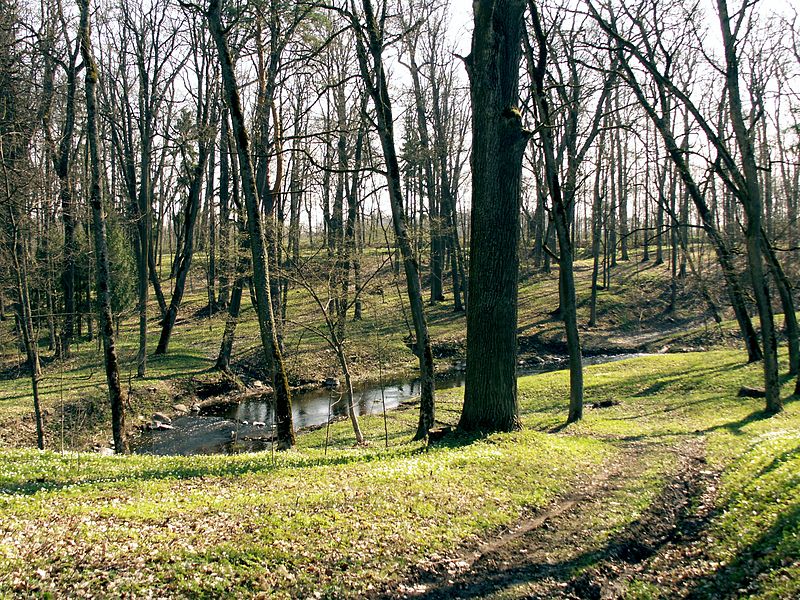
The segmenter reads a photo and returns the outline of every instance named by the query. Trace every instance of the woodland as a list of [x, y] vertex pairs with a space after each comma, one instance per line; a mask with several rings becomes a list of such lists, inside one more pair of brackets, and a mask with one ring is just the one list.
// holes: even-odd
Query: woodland
[[0, 595], [5, 597], [504, 598], [793, 598], [800, 594], [800, 333], [796, 308], [800, 262], [800, 8], [787, 0], [206, 0], [193, 1], [0, 0], [0, 366]]

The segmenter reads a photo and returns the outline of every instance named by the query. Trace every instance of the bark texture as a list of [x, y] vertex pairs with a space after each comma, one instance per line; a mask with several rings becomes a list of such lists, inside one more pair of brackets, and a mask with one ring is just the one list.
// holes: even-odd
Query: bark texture
[[522, 159], [530, 135], [523, 126], [518, 104], [519, 70], [525, 0], [478, 0], [473, 3], [474, 23], [471, 52], [466, 59], [473, 110], [472, 121], [472, 204], [469, 285], [469, 307], [467, 313], [467, 363], [464, 404], [458, 428], [468, 431], [508, 431], [520, 427], [516, 377], [517, 347], [517, 306], [519, 259], [518, 253]]
[[282, 354], [278, 342], [272, 305], [267, 250], [259, 205], [248, 133], [245, 128], [244, 119], [233, 63], [220, 19], [220, 0], [212, 0], [205, 15], [213, 39], [217, 49], [221, 68], [223, 89], [231, 120], [231, 128], [238, 154], [242, 188], [247, 212], [247, 224], [253, 263], [253, 282], [257, 302], [256, 310], [258, 317], [262, 345], [266, 358], [271, 366], [276, 405], [275, 413], [278, 448], [285, 449], [292, 447], [295, 441], [290, 393]]

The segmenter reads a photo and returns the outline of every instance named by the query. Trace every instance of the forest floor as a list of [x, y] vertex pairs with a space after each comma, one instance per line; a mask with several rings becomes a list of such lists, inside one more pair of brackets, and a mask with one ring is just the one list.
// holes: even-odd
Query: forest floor
[[[361, 419], [369, 446], [354, 447], [348, 423], [333, 424], [327, 448], [324, 430], [301, 435], [296, 449], [288, 452], [195, 457], [109, 456], [10, 449], [0, 453], [0, 596], [106, 597], [447, 598], [456, 597], [539, 598], [788, 598], [800, 595], [800, 404], [790, 397], [793, 382], [785, 381], [786, 411], [772, 417], [763, 414], [762, 400], [736, 397], [740, 387], [759, 383], [760, 365], [746, 365], [743, 352], [723, 350], [640, 357], [586, 368], [587, 413], [583, 422], [564, 427], [568, 374], [561, 371], [521, 378], [519, 385], [523, 430], [480, 438], [448, 437], [433, 446], [408, 441], [417, 416], [413, 406], [390, 413], [386, 425], [379, 416]], [[458, 389], [440, 393], [438, 419], [454, 424], [461, 408]], [[590, 408], [607, 399], [615, 402], [607, 408]]]

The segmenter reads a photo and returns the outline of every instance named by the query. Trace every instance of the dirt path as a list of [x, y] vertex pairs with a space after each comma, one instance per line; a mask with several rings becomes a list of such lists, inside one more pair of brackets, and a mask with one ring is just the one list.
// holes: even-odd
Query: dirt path
[[[717, 477], [706, 465], [703, 438], [692, 438], [672, 447], [637, 442], [621, 446], [621, 456], [605, 469], [601, 469], [573, 495], [563, 498], [546, 510], [520, 522], [517, 526], [480, 546], [443, 561], [421, 565], [404, 586], [387, 594], [390, 598], [418, 598], [428, 600], [451, 598], [501, 597], [606, 599], [623, 597], [630, 580], [652, 582], [672, 597], [685, 595], [690, 591], [692, 578], [703, 574], [684, 568], [683, 562], [698, 551], [696, 541], [710, 513]], [[659, 478], [661, 489], [635, 520], [620, 520], [618, 507], [636, 498], [638, 488], [647, 477]], [[673, 468], [661, 473], [655, 467], [666, 458]]]

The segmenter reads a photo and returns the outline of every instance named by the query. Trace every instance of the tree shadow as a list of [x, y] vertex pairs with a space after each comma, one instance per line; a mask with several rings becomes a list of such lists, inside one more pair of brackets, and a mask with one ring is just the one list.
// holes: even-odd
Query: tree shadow
[[[283, 462], [279, 459], [273, 463], [267, 451], [253, 455], [251, 460], [222, 460], [205, 463], [199, 463], [183, 456], [160, 457], [157, 465], [139, 470], [129, 469], [124, 463], [126, 457], [109, 458], [92, 455], [75, 460], [85, 463], [83, 468], [88, 469], [95, 460], [117, 460], [121, 462], [119, 471], [111, 473], [102, 469], [94, 475], [60, 480], [46, 477], [38, 477], [27, 481], [0, 485], [0, 494], [30, 496], [42, 492], [53, 492], [78, 486], [107, 485], [112, 488], [128, 483], [164, 480], [185, 480], [208, 477], [232, 477], [284, 470], [296, 470], [314, 467], [327, 467], [375, 461], [374, 455], [369, 453], [323, 457], [293, 457], [290, 463]], [[417, 447], [396, 451], [392, 456], [396, 458], [417, 455], [420, 451]]]
[[693, 599], [715, 599], [748, 597], [757, 595], [764, 582], [761, 576], [772, 570], [782, 568], [782, 553], [776, 553], [775, 548], [787, 541], [793, 545], [787, 554], [796, 556], [800, 550], [800, 545], [794, 532], [800, 527], [800, 506], [795, 506], [792, 510], [780, 516], [769, 529], [764, 532], [755, 540], [738, 551], [733, 559], [719, 568], [712, 574], [695, 581], [686, 597]]
[[[526, 553], [517, 553], [519, 560], [495, 561], [483, 556], [474, 563], [470, 571], [459, 577], [431, 572], [418, 573], [418, 582], [434, 586], [415, 598], [426, 600], [481, 597], [500, 592], [513, 586], [545, 580], [558, 582], [559, 589], [581, 598], [601, 598], [602, 585], [593, 579], [593, 572], [605, 564], [638, 564], [653, 556], [679, 532], [689, 529], [695, 529], [697, 525], [691, 511], [705, 489], [703, 484], [692, 471], [678, 473], [676, 477], [667, 481], [659, 494], [639, 518], [633, 521], [599, 547], [560, 561], [525, 561]], [[397, 592], [388, 592], [386, 598], [398, 598]], [[530, 533], [536, 536], [537, 528]]]
[[[763, 409], [759, 409], [738, 420], [718, 425], [712, 426], [695, 433], [709, 433], [723, 429], [727, 430], [736, 435], [741, 435], [745, 433], [741, 430], [746, 426], [759, 421], [766, 420], [776, 416], [776, 413]], [[787, 397], [783, 402], [784, 406], [794, 402], [798, 399], [795, 395]]]
[[768, 475], [782, 466], [787, 462], [796, 459], [800, 453], [800, 445], [799, 445], [787, 450], [775, 457], [766, 465], [757, 472], [752, 478], [755, 479]]

